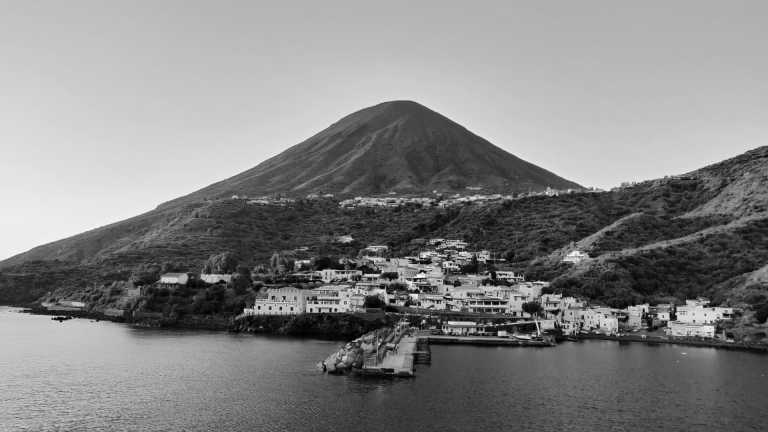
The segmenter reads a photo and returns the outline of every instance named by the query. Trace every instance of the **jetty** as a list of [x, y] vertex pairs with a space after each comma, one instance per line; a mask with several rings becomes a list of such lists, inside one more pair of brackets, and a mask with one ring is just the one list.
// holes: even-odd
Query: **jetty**
[[555, 339], [550, 336], [526, 339], [514, 337], [451, 335], [436, 335], [401, 324], [393, 328], [384, 328], [367, 334], [347, 344], [318, 365], [324, 372], [335, 374], [351, 373], [357, 376], [390, 378], [397, 377], [407, 378], [415, 376], [415, 364], [430, 364], [432, 358], [430, 344], [459, 344], [493, 346], [540, 347], [551, 347], [556, 345]]

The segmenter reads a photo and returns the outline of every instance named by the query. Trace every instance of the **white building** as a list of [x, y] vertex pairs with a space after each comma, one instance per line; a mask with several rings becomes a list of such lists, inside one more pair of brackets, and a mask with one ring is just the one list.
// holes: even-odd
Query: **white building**
[[563, 261], [568, 263], [577, 264], [587, 259], [589, 259], [589, 255], [585, 253], [578, 250], [574, 250], [566, 255], [563, 259]]
[[479, 332], [479, 327], [477, 323], [468, 321], [448, 321], [443, 324], [442, 329], [443, 333], [447, 335], [460, 335], [462, 336], [475, 334]]
[[618, 332], [618, 318], [615, 316], [614, 311], [608, 308], [569, 308], [562, 311], [562, 323], [569, 323], [562, 327], [571, 332], [578, 332], [579, 330], [597, 332], [607, 334], [614, 334]]
[[435, 294], [419, 293], [418, 296], [419, 307], [426, 309], [439, 310], [443, 310], [447, 309], [448, 305], [446, 300], [444, 296], [439, 294]]
[[284, 287], [282, 288], [270, 288], [267, 292], [267, 298], [256, 299], [252, 308], [245, 308], [243, 313], [247, 315], [294, 315], [303, 314], [306, 309], [307, 298], [310, 294], [309, 290], [304, 290], [293, 287]]
[[507, 313], [509, 306], [509, 302], [508, 300], [496, 297], [476, 296], [468, 297], [461, 300], [462, 304], [462, 310], [466, 310], [467, 312], [493, 314], [500, 314]]
[[668, 323], [666, 331], [669, 336], [678, 337], [691, 337], [714, 338], [715, 334], [715, 324], [700, 324], [686, 323], [678, 321], [673, 321]]
[[189, 280], [189, 275], [186, 273], [167, 273], [162, 275], [161, 274], [160, 282], [161, 284], [174, 285], [186, 285]]
[[325, 270], [316, 271], [315, 274], [317, 276], [325, 283], [336, 282], [342, 282], [340, 281], [350, 282], [359, 280], [362, 276], [362, 271], [358, 270], [347, 270], [327, 269], [323, 269]]
[[677, 308], [676, 316], [678, 322], [690, 324], [711, 324], [719, 321], [731, 319], [733, 316], [733, 308], [713, 307], [706, 307], [699, 304], [688, 303], [686, 306], [681, 306]]
[[313, 289], [307, 298], [306, 309], [307, 313], [346, 313], [350, 312], [352, 308], [351, 299], [353, 293], [349, 286], [336, 286], [329, 285]]
[[311, 267], [311, 260], [307, 259], [298, 259], [294, 261], [294, 271], [297, 272], [304, 270], [310, 269]]
[[511, 271], [496, 271], [496, 279], [506, 281], [512, 283], [516, 283], [523, 282], [524, 278], [522, 274], [517, 274]]
[[370, 245], [363, 249], [367, 252], [375, 254], [383, 254], [387, 252], [388, 250], [388, 246], [382, 245]]
[[231, 283], [232, 279], [232, 274], [201, 274], [200, 276], [201, 280], [207, 283], [211, 284], [215, 284], [221, 282], [227, 283]]

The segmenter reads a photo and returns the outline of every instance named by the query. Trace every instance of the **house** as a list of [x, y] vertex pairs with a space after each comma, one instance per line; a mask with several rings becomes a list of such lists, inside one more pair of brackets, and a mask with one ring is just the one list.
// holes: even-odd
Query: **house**
[[441, 263], [441, 267], [444, 271], [449, 272], [456, 272], [460, 271], [460, 266], [456, 263], [452, 261], [444, 261]]
[[543, 289], [549, 286], [548, 282], [538, 282], [531, 282], [519, 283], [514, 286], [520, 292], [526, 297], [526, 301], [536, 301], [541, 295]]
[[517, 274], [512, 271], [495, 271], [496, 279], [512, 283], [524, 282], [524, 278], [521, 274]]
[[677, 321], [689, 324], [711, 324], [719, 321], [732, 319], [734, 313], [733, 308], [715, 307], [706, 307], [701, 304], [709, 304], [696, 301], [687, 301], [685, 306], [678, 306], [676, 314]]
[[355, 239], [350, 235], [343, 235], [335, 238], [336, 243], [347, 244], [352, 243]]
[[475, 296], [467, 297], [461, 300], [462, 304], [462, 310], [467, 310], [465, 311], [475, 313], [498, 314], [506, 313], [509, 308], [509, 300], [497, 297]]
[[618, 332], [618, 319], [612, 309], [606, 308], [569, 308], [562, 311], [561, 322], [568, 323], [564, 327], [571, 331], [577, 331], [581, 330], [602, 333], [610, 335]]
[[298, 259], [294, 261], [294, 272], [297, 272], [310, 269], [312, 264], [311, 260], [307, 259]]
[[216, 284], [220, 282], [227, 283], [231, 283], [232, 279], [232, 274], [201, 274], [200, 279], [205, 282], [211, 284]]
[[666, 323], [672, 320], [672, 313], [674, 310], [674, 305], [670, 304], [660, 304], [649, 308], [649, 314], [653, 321], [654, 326], [666, 325]]
[[190, 275], [187, 273], [166, 273], [160, 276], [160, 284], [167, 285], [187, 285], [190, 279]]
[[574, 250], [565, 256], [562, 261], [568, 263], [577, 264], [585, 260], [589, 259], [589, 254], [585, 253], [578, 250]]
[[325, 270], [316, 271], [315, 274], [318, 277], [324, 282], [326, 283], [344, 281], [348, 282], [360, 280], [362, 276], [362, 271], [358, 270], [347, 270], [327, 269], [323, 269]]
[[478, 334], [482, 327], [475, 322], [467, 321], [447, 321], [443, 324], [442, 329], [443, 333], [447, 335], [458, 335], [462, 336]]
[[388, 246], [382, 245], [368, 245], [364, 250], [364, 251], [375, 254], [383, 254], [387, 252], [388, 250]]
[[715, 324], [696, 324], [677, 321], [673, 321], [668, 323], [666, 331], [667, 335], [675, 337], [691, 337], [710, 338], [714, 338], [715, 334]]
[[643, 320], [650, 311], [650, 305], [646, 303], [646, 304], [631, 306], [627, 307], [627, 325], [629, 328], [636, 329], [644, 326]]
[[447, 302], [444, 296], [438, 294], [418, 293], [418, 300], [420, 307], [425, 309], [440, 310], [445, 310], [447, 307]]
[[318, 288], [312, 289], [307, 298], [306, 309], [307, 313], [346, 313], [350, 312], [352, 308], [351, 299], [353, 293], [348, 286], [343, 285], [339, 286], [326, 285]]
[[245, 308], [243, 313], [247, 315], [294, 315], [303, 314], [306, 309], [307, 298], [310, 294], [308, 290], [304, 290], [294, 287], [283, 287], [281, 288], [270, 288], [267, 292], [267, 298], [256, 299], [252, 308]]

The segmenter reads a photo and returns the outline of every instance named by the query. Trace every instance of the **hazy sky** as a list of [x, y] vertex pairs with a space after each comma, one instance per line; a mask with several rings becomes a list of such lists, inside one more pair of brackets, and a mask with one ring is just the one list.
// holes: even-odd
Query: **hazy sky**
[[385, 100], [412, 99], [442, 113], [512, 153], [584, 185], [608, 188], [622, 182], [685, 172], [768, 143], [768, 2], [764, 1], [533, 1], [302, 1], [81, 1], [0, 1], [0, 180], [3, 196], [0, 218], [0, 259], [36, 246], [150, 210], [160, 203], [245, 170], [314, 134], [347, 113]]

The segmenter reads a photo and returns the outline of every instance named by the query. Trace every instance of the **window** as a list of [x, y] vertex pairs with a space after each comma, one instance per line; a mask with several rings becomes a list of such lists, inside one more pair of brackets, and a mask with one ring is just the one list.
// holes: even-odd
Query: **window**
[[272, 306], [270, 306], [267, 308], [271, 311], [272, 310]]

